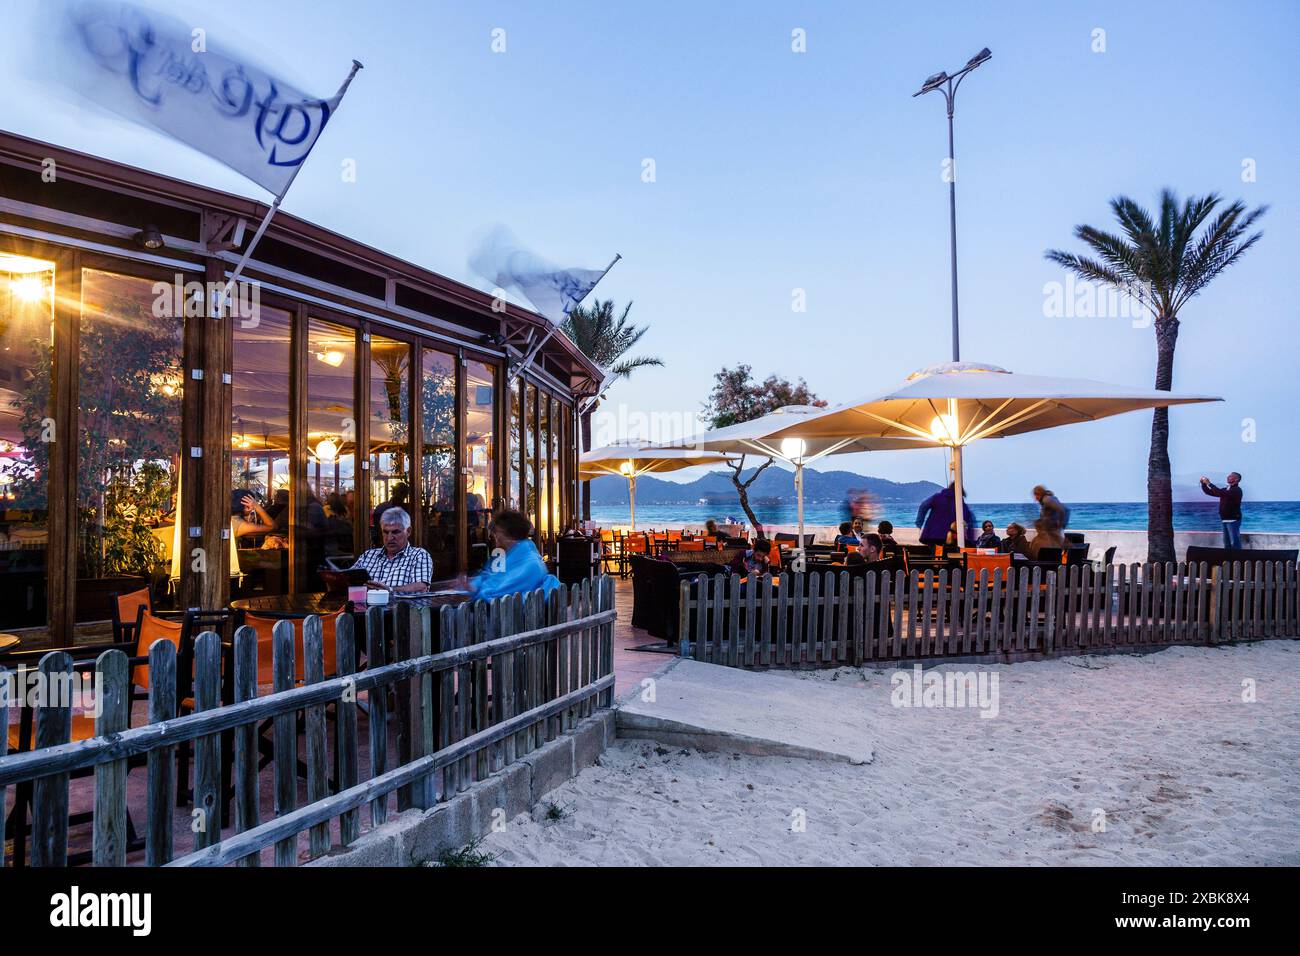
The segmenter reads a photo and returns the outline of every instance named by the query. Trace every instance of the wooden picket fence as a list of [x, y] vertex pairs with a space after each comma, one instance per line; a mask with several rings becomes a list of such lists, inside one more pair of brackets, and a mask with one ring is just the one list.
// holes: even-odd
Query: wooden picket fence
[[[128, 771], [137, 764], [147, 776], [143, 861], [146, 865], [259, 865], [261, 851], [272, 847], [276, 866], [300, 863], [300, 835], [307, 832], [307, 860], [354, 842], [365, 828], [384, 824], [394, 799], [397, 810], [431, 807], [575, 727], [578, 721], [613, 703], [613, 580], [603, 577], [576, 586], [438, 609], [438, 649], [434, 652], [431, 610], [400, 605], [393, 611], [394, 662], [386, 662], [383, 610], [368, 609], [364, 635], [355, 635], [351, 615], [340, 615], [335, 627], [337, 676], [325, 678], [321, 620], [308, 616], [296, 638], [293, 621], [276, 622], [273, 639], [274, 692], [258, 697], [257, 634], [251, 626], [236, 628], [231, 646], [209, 631], [195, 640], [193, 712], [177, 717], [175, 646], [159, 640], [149, 650], [149, 723], [128, 728], [131, 664], [120, 650], [105, 651], [94, 664], [102, 706], [91, 738], [70, 742], [74, 716], [68, 703], [35, 708], [35, 749], [6, 755], [0, 738], [0, 808], [11, 784], [32, 803], [31, 865], [60, 867], [68, 862], [70, 775], [94, 774], [93, 864], [115, 866], [128, 863]], [[192, 851], [176, 857], [177, 746], [194, 748], [193, 800], [179, 811], [194, 832]], [[275, 814], [261, 820], [258, 761], [271, 760]], [[46, 680], [71, 672], [72, 660], [64, 651], [43, 656], [38, 670]], [[368, 725], [369, 774], [359, 769], [359, 726]], [[221, 704], [222, 672], [233, 676], [234, 702]], [[357, 636], [365, 642], [367, 667], [355, 670]], [[302, 681], [295, 679], [295, 644], [303, 648]], [[298, 805], [299, 775], [306, 773], [307, 802]], [[389, 754], [390, 725], [396, 725], [396, 755]], [[8, 724], [7, 702], [0, 697], [0, 726]]]
[[743, 581], [736, 575], [683, 581], [680, 594], [679, 647], [682, 657], [746, 668], [821, 667], [918, 658], [979, 658], [1013, 660], [1095, 650], [1300, 636], [1300, 605], [1296, 562], [1239, 562], [1222, 568], [1181, 564], [1112, 565], [1099, 572], [1088, 566], [1002, 570], [851, 573], [847, 570], [789, 574]]

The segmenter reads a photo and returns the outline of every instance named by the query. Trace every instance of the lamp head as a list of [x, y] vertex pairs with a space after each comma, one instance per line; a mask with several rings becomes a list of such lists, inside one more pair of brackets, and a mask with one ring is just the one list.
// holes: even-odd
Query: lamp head
[[942, 71], [929, 77], [924, 82], [922, 88], [913, 96], [918, 96], [931, 91], [940, 87], [948, 80], [948, 76], [946, 72]]
[[953, 446], [957, 445], [959, 435], [957, 422], [953, 415], [941, 414], [933, 419], [930, 426], [930, 432], [934, 439], [943, 444]]
[[164, 244], [163, 236], [157, 226], [148, 223], [134, 238], [137, 245], [145, 249], [154, 250], [162, 248]]
[[990, 58], [991, 58], [991, 52], [986, 46], [970, 59], [966, 65], [966, 69], [974, 69]]
[[333, 440], [327, 438], [320, 441], [316, 447], [316, 455], [319, 460], [323, 462], [333, 462], [337, 456], [338, 448], [336, 444]]
[[803, 439], [795, 437], [786, 438], [781, 441], [780, 449], [783, 456], [792, 461], [802, 459], [806, 453], [806, 443]]
[[629, 460], [620, 464], [619, 469], [620, 473], [626, 477], [632, 477], [635, 469], [633, 463]]

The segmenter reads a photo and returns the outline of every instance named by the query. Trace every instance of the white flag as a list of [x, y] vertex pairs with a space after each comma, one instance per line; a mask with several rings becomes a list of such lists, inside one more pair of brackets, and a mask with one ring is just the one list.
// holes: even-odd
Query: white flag
[[329, 99], [311, 97], [237, 55], [208, 46], [204, 34], [177, 20], [129, 3], [89, 0], [65, 4], [65, 17], [52, 58], [45, 64], [64, 85], [124, 117], [153, 127], [217, 159], [278, 196], [286, 189], [297, 168], [303, 163], [339, 103], [342, 91]]
[[526, 298], [538, 312], [553, 322], [559, 323], [595, 286], [607, 270], [579, 268], [560, 268], [522, 247], [509, 231], [502, 227], [495, 227], [468, 260], [470, 268], [488, 282], [507, 290], [513, 289]]

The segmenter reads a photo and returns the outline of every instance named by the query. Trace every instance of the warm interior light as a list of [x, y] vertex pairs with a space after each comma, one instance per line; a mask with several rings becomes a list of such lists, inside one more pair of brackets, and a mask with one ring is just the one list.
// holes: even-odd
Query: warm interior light
[[338, 367], [343, 363], [346, 358], [345, 353], [339, 350], [333, 349], [322, 352], [317, 352], [316, 356], [318, 360], [332, 367]]
[[941, 414], [933, 419], [930, 426], [931, 435], [937, 440], [946, 444], [955, 445], [959, 435], [957, 422], [954, 416], [947, 414]]
[[22, 302], [27, 303], [33, 303], [41, 301], [45, 296], [46, 288], [45, 283], [39, 275], [25, 275], [11, 280], [10, 287], [14, 296]]
[[319, 460], [323, 462], [330, 462], [334, 461], [337, 455], [338, 449], [336, 444], [333, 440], [326, 438], [319, 442], [316, 448], [316, 455]]
[[634, 470], [634, 464], [630, 461], [625, 461], [619, 466], [620, 473], [626, 477], [632, 477]]

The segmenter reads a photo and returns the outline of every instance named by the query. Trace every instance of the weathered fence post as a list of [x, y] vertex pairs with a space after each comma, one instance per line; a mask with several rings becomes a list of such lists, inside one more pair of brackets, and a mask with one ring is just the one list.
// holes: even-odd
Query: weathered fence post
[[[243, 832], [257, 826], [260, 821], [258, 770], [259, 756], [257, 724], [252, 722], [235, 729], [233, 767], [235, 791], [235, 832]], [[253, 627], [245, 625], [236, 629], [234, 636], [234, 698], [236, 703], [253, 700], [258, 696], [258, 654], [257, 633]], [[254, 867], [261, 865], [258, 854], [251, 854], [239, 860], [237, 866]]]
[[[38, 778], [33, 782], [32, 797], [33, 822], [31, 864], [37, 867], [64, 867], [67, 860], [68, 804], [69, 774], [61, 773]], [[35, 749], [69, 743], [71, 731], [71, 702], [57, 699], [57, 693], [47, 693], [47, 701], [36, 710]], [[65, 651], [45, 653], [38, 665], [45, 688], [71, 687], [72, 659]]]
[[[95, 866], [125, 866], [127, 845], [126, 758], [99, 764], [95, 769], [93, 836], [93, 862]], [[95, 722], [95, 736], [107, 737], [125, 730], [129, 723], [129, 670], [126, 656], [120, 650], [108, 650], [98, 657], [95, 668], [96, 686], [94, 690], [100, 710]]]
[[[161, 866], [171, 861], [174, 856], [172, 814], [176, 799], [176, 747], [172, 745], [150, 750], [147, 757], [146, 844], [146, 865]], [[149, 649], [149, 721], [152, 725], [174, 720], [177, 711], [176, 688], [176, 647], [168, 641], [156, 641]], [[186, 786], [187, 780], [179, 785]]]

